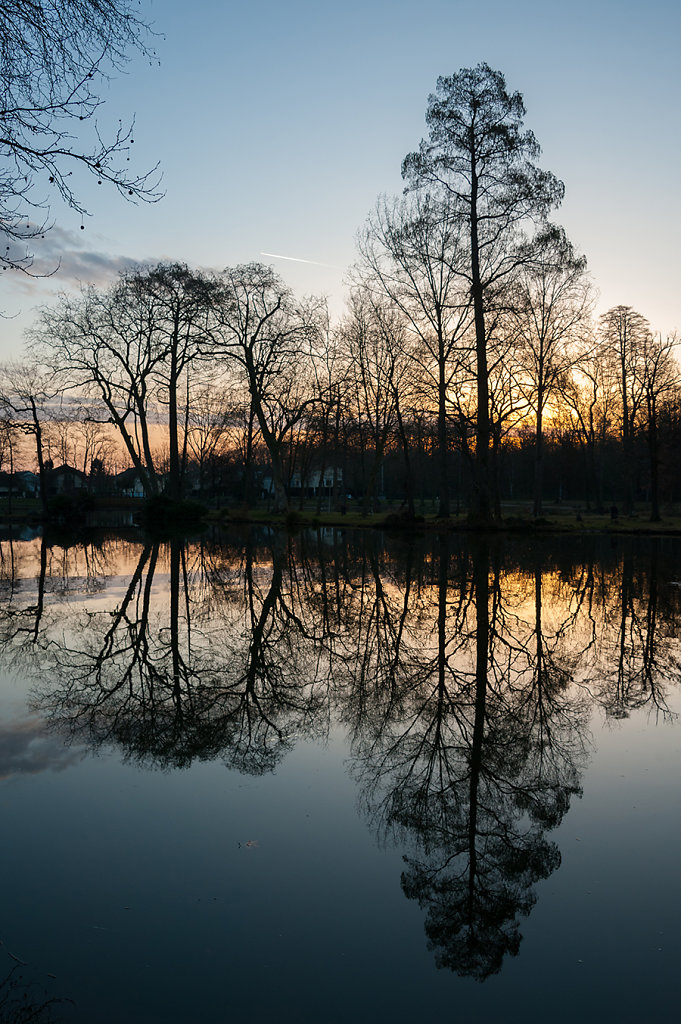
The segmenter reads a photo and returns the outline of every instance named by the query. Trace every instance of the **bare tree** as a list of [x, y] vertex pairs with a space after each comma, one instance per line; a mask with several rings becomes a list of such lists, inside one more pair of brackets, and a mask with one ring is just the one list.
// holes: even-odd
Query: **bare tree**
[[603, 506], [603, 488], [602, 471], [598, 459], [598, 448], [605, 440], [611, 429], [613, 399], [610, 370], [606, 359], [592, 337], [586, 337], [579, 346], [580, 350], [572, 366], [559, 380], [558, 387], [560, 396], [559, 421], [583, 449], [586, 456], [586, 471], [584, 475], [586, 506], [590, 507], [591, 501], [595, 500], [598, 508]]
[[396, 424], [396, 385], [399, 377], [398, 362], [400, 354], [395, 335], [390, 329], [388, 318], [366, 289], [356, 289], [351, 295], [348, 312], [341, 326], [341, 333], [354, 412], [359, 426], [360, 442], [363, 457], [368, 456], [368, 466], [364, 474], [364, 513], [368, 514], [374, 507], [379, 476], [388, 440]]
[[460, 351], [471, 316], [469, 288], [464, 279], [466, 253], [464, 249], [461, 219], [450, 196], [437, 199], [424, 192], [399, 201], [380, 200], [360, 237], [359, 246], [368, 287], [385, 295], [401, 314], [410, 337], [407, 350], [417, 365], [425, 389], [433, 394], [437, 410], [438, 448], [439, 516], [445, 518], [450, 515], [447, 412], [461, 356]]
[[541, 150], [533, 134], [522, 129], [525, 110], [521, 94], [507, 92], [504, 76], [484, 63], [438, 79], [436, 93], [429, 96], [426, 117], [430, 138], [422, 141], [418, 152], [407, 154], [401, 171], [412, 187], [442, 190], [452, 199], [466, 234], [467, 262], [465, 277], [469, 286], [475, 326], [477, 413], [476, 420], [474, 517], [477, 523], [484, 526], [492, 517], [492, 481], [490, 475], [490, 433], [487, 347], [489, 338], [486, 319], [493, 293], [505, 278], [531, 259], [536, 245], [532, 231], [533, 221], [543, 221], [552, 208], [560, 204], [565, 189], [560, 181], [534, 164]]
[[[185, 264], [160, 264], [153, 269], [132, 275], [129, 279], [129, 284], [145, 310], [159, 350], [165, 356], [155, 365], [154, 374], [157, 382], [156, 395], [160, 405], [167, 406], [169, 461], [169, 475], [168, 492], [171, 499], [176, 500], [181, 496], [183, 470], [186, 460], [186, 454], [190, 400], [190, 372], [202, 353], [209, 350], [219, 290], [217, 281], [189, 269]], [[179, 424], [181, 394], [184, 385], [183, 425]], [[180, 434], [183, 448], [180, 453]]]
[[574, 364], [578, 350], [575, 344], [583, 337], [592, 306], [591, 288], [585, 274], [586, 260], [576, 255], [563, 230], [553, 230], [547, 235], [546, 244], [534, 261], [520, 268], [511, 295], [512, 309], [509, 326], [513, 337], [515, 354], [519, 369], [518, 384], [534, 414], [535, 423], [534, 516], [540, 516], [542, 512], [544, 446], [544, 416], [546, 408], [557, 393], [559, 382]]
[[659, 482], [659, 427], [660, 407], [668, 400], [679, 393], [681, 382], [681, 373], [674, 350], [679, 342], [674, 334], [667, 336], [648, 334], [644, 339], [644, 347], [642, 363], [644, 400], [645, 400], [645, 430], [649, 456], [651, 505], [651, 521], [660, 521]]
[[9, 472], [8, 503], [7, 512], [12, 515], [12, 494], [14, 482], [14, 472], [17, 443], [17, 430], [12, 420], [11, 409], [0, 400], [0, 469], [7, 464]]
[[44, 351], [58, 376], [61, 388], [101, 402], [106, 416], [119, 433], [129, 457], [140, 477], [147, 495], [156, 493], [159, 489], [150, 433], [151, 398], [154, 385], [154, 371], [166, 354], [154, 332], [149, 307], [140, 307], [128, 280], [123, 278], [110, 289], [101, 292], [91, 287], [82, 290], [79, 296], [62, 295], [54, 307], [44, 308], [31, 335], [34, 345]]
[[331, 471], [330, 497], [337, 508], [339, 488], [345, 486], [341, 464], [340, 445], [341, 420], [351, 384], [349, 369], [342, 353], [342, 330], [332, 330], [327, 308], [320, 319], [322, 337], [319, 357], [313, 364], [317, 400], [313, 414], [308, 423], [308, 430], [317, 452], [320, 485], [317, 496], [317, 514], [321, 513], [324, 490], [323, 483], [328, 467]]
[[[76, 192], [74, 172], [78, 167], [94, 175], [99, 184], [108, 183], [126, 198], [152, 200], [159, 199], [155, 170], [139, 175], [130, 172], [128, 160], [134, 137], [134, 122], [126, 127], [122, 124], [108, 137], [101, 133], [96, 118], [102, 103], [100, 93], [113, 72], [121, 70], [135, 51], [151, 58], [147, 45], [148, 28], [135, 12], [133, 0], [61, 0], [58, 4], [44, 0], [7, 0], [0, 8], [0, 231], [11, 241], [21, 242], [44, 233], [49, 213], [50, 196], [56, 196], [72, 209], [84, 215], [86, 208]], [[1, 266], [29, 269], [32, 261], [25, 249], [9, 244], [5, 251]]]
[[209, 335], [209, 322], [217, 287], [213, 281], [178, 264], [160, 265], [149, 270], [135, 270], [121, 275], [119, 282], [108, 290], [84, 289], [78, 297], [63, 295], [55, 307], [42, 309], [38, 324], [31, 333], [34, 345], [53, 366], [55, 377], [63, 391], [100, 402], [110, 423], [114, 424], [149, 496], [160, 490], [158, 457], [155, 452], [154, 418], [161, 419], [159, 410], [167, 406], [169, 496], [178, 498], [181, 486], [180, 436], [186, 438], [187, 399], [185, 386], [184, 412], [185, 426], [180, 430], [178, 410], [182, 382], [186, 384], [190, 367], [199, 357]]
[[628, 514], [633, 514], [635, 483], [634, 441], [645, 399], [644, 371], [645, 351], [649, 343], [650, 329], [648, 321], [631, 307], [620, 305], [609, 310], [600, 317], [601, 336], [607, 352], [617, 370], [617, 390], [619, 395], [622, 448], [623, 452], [623, 474], [625, 482], [625, 506]]
[[491, 455], [490, 472], [492, 476], [492, 492], [494, 513], [497, 518], [501, 518], [500, 485], [502, 452], [505, 439], [520, 428], [528, 413], [528, 403], [520, 388], [516, 345], [512, 333], [506, 330], [508, 318], [502, 315], [488, 316], [488, 372]]
[[221, 454], [226, 453], [228, 440], [228, 427], [232, 414], [235, 399], [232, 389], [226, 385], [202, 383], [192, 388], [190, 398], [187, 437], [189, 450], [198, 463], [200, 492], [204, 489], [206, 468]]
[[237, 364], [250, 395], [253, 413], [271, 460], [275, 512], [289, 509], [282, 454], [284, 445], [293, 429], [315, 402], [314, 383], [310, 368], [319, 334], [319, 306], [296, 304], [290, 291], [272, 269], [261, 264], [253, 263], [226, 269], [221, 276], [223, 289], [214, 352], [226, 356]]
[[51, 404], [56, 394], [53, 378], [39, 362], [27, 362], [8, 364], [0, 372], [0, 406], [4, 410], [6, 419], [25, 435], [33, 438], [39, 475], [41, 500], [43, 512], [46, 516], [49, 510], [46, 480], [46, 468], [44, 454], [44, 438], [45, 422], [51, 415]]
[[80, 405], [77, 411], [77, 423], [73, 425], [76, 436], [76, 463], [83, 473], [92, 473], [98, 465], [102, 469], [113, 458], [116, 447], [115, 437], [108, 424], [102, 424], [95, 408], [87, 405]]

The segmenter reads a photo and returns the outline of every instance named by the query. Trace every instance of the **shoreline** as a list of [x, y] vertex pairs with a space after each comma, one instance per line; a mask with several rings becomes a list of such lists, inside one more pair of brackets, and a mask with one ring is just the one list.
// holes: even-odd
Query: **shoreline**
[[[580, 536], [589, 534], [659, 536], [681, 536], [681, 515], [669, 514], [654, 522], [643, 513], [613, 518], [610, 514], [576, 509], [547, 512], [538, 519], [516, 507], [498, 521], [483, 528], [470, 521], [467, 514], [453, 515], [444, 520], [433, 513], [408, 517], [403, 511], [392, 509], [366, 514], [356, 509], [341, 512], [292, 509], [285, 513], [275, 513], [263, 508], [227, 507], [211, 508], [192, 501], [165, 505], [152, 511], [141, 501], [137, 503], [97, 503], [86, 512], [73, 515], [63, 509], [47, 520], [34, 509], [16, 510], [10, 515], [0, 509], [0, 523], [3, 528], [57, 529], [62, 532], [133, 527], [149, 532], [167, 529], [193, 531], [206, 527], [255, 526], [270, 526], [293, 532], [303, 529], [347, 529], [380, 530], [392, 532], [487, 534], [491, 535], [508, 534], [534, 536], [555, 534]], [[122, 513], [130, 519], [118, 524], [106, 520]]]

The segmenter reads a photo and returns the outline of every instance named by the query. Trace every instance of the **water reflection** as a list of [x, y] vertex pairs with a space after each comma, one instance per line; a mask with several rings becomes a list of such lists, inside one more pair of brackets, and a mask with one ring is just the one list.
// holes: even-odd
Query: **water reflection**
[[610, 717], [626, 718], [632, 710], [646, 706], [657, 713], [668, 714], [664, 684], [678, 680], [681, 665], [676, 638], [679, 634], [679, 618], [678, 587], [668, 587], [661, 590], [658, 583], [659, 573], [660, 545], [659, 541], [651, 544], [647, 559], [635, 561], [631, 547], [625, 549], [612, 577], [599, 574], [592, 598], [597, 603], [602, 624], [600, 640], [603, 646], [600, 676], [595, 679], [594, 695]]
[[26, 965], [11, 953], [7, 956], [2, 956], [0, 963], [0, 1020], [5, 1024], [54, 1024], [63, 1019], [62, 1010], [69, 1004], [70, 1000], [51, 996], [45, 992], [41, 984], [36, 980], [26, 976]]
[[15, 721], [0, 722], [0, 780], [23, 774], [35, 774], [47, 770], [61, 770], [76, 762], [80, 756], [80, 752], [72, 747], [68, 747], [57, 737], [46, 735], [43, 721], [36, 715]]
[[324, 703], [316, 673], [299, 642], [299, 619], [283, 588], [286, 548], [280, 538], [273, 541], [266, 564], [257, 564], [250, 548], [235, 562], [204, 548], [190, 549], [176, 537], [161, 549], [159, 543], [142, 547], [121, 600], [113, 611], [77, 610], [57, 636], [48, 628], [43, 635], [40, 663], [50, 685], [39, 690], [36, 703], [53, 727], [95, 747], [115, 741], [127, 757], [164, 767], [187, 767], [194, 759], [209, 760], [219, 757], [244, 772], [259, 774], [271, 770], [300, 735], [310, 735]]
[[671, 566], [664, 540], [601, 550], [595, 538], [582, 548], [510, 545], [479, 540], [465, 545], [448, 538], [380, 543], [376, 536], [337, 533], [293, 538], [266, 532], [235, 544], [218, 537], [200, 542], [135, 543], [118, 539], [58, 550], [39, 540], [29, 545], [0, 544], [0, 567], [5, 599], [0, 616], [2, 663], [34, 677], [34, 705], [54, 733], [93, 748], [112, 743], [128, 758], [164, 768], [215, 759], [250, 775], [271, 772], [300, 737], [326, 737], [333, 722], [343, 723], [350, 738], [350, 770], [358, 785], [360, 805], [378, 840], [403, 851], [402, 890], [424, 910], [427, 939], [438, 965], [481, 980], [500, 970], [506, 956], [518, 954], [521, 922], [536, 901], [536, 884], [560, 866], [560, 853], [551, 835], [578, 794], [589, 747], [589, 720], [595, 707], [616, 719], [643, 707], [667, 716], [666, 692], [679, 680], [679, 589], [659, 579], [659, 566]]
[[381, 715], [368, 718], [356, 732], [356, 768], [368, 812], [378, 833], [413, 850], [406, 857], [401, 887], [426, 910], [426, 933], [439, 965], [481, 979], [499, 970], [506, 953], [516, 954], [520, 945], [519, 917], [528, 914], [534, 902], [533, 885], [560, 865], [559, 851], [545, 836], [568, 810], [570, 797], [579, 791], [579, 770], [584, 757], [587, 707], [582, 691], [569, 689], [576, 652], [563, 643], [574, 615], [570, 608], [564, 622], [547, 634], [543, 626], [541, 572], [534, 568], [534, 621], [523, 620], [516, 586], [505, 592], [499, 558], [480, 542], [471, 549], [467, 572], [458, 565], [457, 586], [451, 586], [447, 540], [441, 540], [437, 554], [437, 584], [429, 592], [431, 607], [422, 620], [431, 623], [432, 641], [424, 645], [422, 631], [417, 631], [415, 645], [403, 647], [397, 699], [387, 691]]

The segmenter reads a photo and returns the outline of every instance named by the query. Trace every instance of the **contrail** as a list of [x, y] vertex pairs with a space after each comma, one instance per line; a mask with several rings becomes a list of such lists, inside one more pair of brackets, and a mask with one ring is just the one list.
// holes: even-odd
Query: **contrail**
[[311, 260], [275, 254], [265, 252], [261, 252], [260, 255], [272, 258], [296, 262], [323, 267], [331, 269], [341, 270], [341, 268], [337, 266]]

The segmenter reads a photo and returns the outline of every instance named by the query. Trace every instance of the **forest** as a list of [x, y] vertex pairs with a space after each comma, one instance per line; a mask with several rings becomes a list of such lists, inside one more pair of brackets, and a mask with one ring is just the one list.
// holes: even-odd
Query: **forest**
[[504, 504], [525, 502], [537, 518], [555, 501], [627, 514], [644, 507], [654, 521], [679, 499], [676, 462], [681, 436], [681, 384], [675, 334], [655, 333], [644, 315], [623, 303], [596, 317], [598, 297], [585, 260], [552, 217], [565, 193], [561, 180], [539, 166], [540, 146], [525, 125], [521, 94], [509, 92], [502, 73], [482, 64], [439, 79], [426, 111], [427, 137], [403, 161], [404, 194], [380, 197], [357, 236], [357, 259], [349, 274], [345, 315], [333, 323], [324, 297], [296, 297], [271, 267], [255, 262], [207, 273], [178, 262], [132, 267], [107, 289], [87, 285], [39, 311], [23, 359], [0, 369], [0, 463], [10, 495], [17, 470], [36, 468], [43, 508], [47, 512], [49, 473], [70, 466], [82, 489], [106, 495], [125, 473], [138, 494], [250, 507], [263, 502], [276, 513], [307, 504], [344, 513], [350, 501], [368, 515], [390, 500], [407, 521], [428, 509], [441, 519], [466, 512], [481, 527], [501, 519]]

